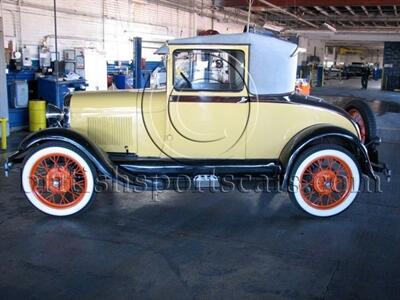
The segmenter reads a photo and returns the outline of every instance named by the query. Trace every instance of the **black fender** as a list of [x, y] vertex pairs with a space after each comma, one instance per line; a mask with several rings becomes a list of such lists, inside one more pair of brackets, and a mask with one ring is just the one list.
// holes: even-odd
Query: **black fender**
[[84, 153], [91, 161], [99, 171], [102, 174], [108, 176], [112, 176], [113, 165], [105, 153], [96, 145], [81, 134], [74, 130], [63, 128], [51, 128], [42, 130], [29, 135], [22, 140], [19, 146], [18, 151], [8, 158], [9, 163], [17, 163], [21, 162], [32, 148], [47, 142], [64, 142], [75, 147]]
[[99, 174], [109, 179], [115, 180], [121, 184], [136, 187], [143, 184], [142, 188], [147, 187], [150, 181], [143, 179], [138, 180], [131, 174], [122, 168], [118, 168], [114, 165], [105, 152], [87, 138], [78, 132], [71, 129], [61, 128], [50, 128], [33, 133], [24, 138], [20, 144], [17, 152], [11, 155], [6, 162], [6, 168], [10, 169], [14, 164], [21, 163], [30, 150], [37, 146], [41, 145], [47, 142], [63, 142], [74, 146], [86, 155], [96, 168]]
[[290, 175], [291, 169], [299, 154], [308, 148], [317, 144], [326, 143], [330, 143], [337, 144], [342, 146], [354, 154], [359, 163], [363, 173], [375, 180], [378, 178], [374, 171], [369, 157], [367, 148], [363, 145], [358, 137], [351, 132], [345, 129], [327, 124], [319, 124], [308, 127], [301, 131], [292, 138], [288, 142], [283, 149], [280, 155], [279, 159], [282, 165], [282, 169], [281, 184], [286, 185]]

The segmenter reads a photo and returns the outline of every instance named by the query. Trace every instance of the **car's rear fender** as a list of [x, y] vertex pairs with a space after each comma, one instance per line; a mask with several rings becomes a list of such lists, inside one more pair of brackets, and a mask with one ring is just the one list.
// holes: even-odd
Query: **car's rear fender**
[[342, 146], [354, 154], [360, 165], [362, 172], [373, 179], [377, 179], [377, 175], [374, 173], [368, 153], [367, 149], [361, 142], [358, 137], [351, 132], [345, 129], [327, 124], [319, 124], [317, 125], [311, 126], [301, 131], [296, 135], [286, 144], [281, 153], [279, 159], [282, 165], [282, 169], [281, 184], [286, 185], [288, 181], [293, 164], [301, 153], [308, 148], [317, 144], [329, 143], [337, 144]]

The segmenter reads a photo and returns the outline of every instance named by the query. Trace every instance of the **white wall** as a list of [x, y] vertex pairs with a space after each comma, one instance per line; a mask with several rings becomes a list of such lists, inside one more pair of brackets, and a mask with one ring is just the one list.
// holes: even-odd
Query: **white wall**
[[[361, 53], [342, 54], [338, 53], [337, 58], [337, 64], [349, 65], [353, 62], [374, 63], [372, 64], [378, 63], [382, 68], [383, 60], [383, 44], [382, 49], [378, 48], [373, 49], [373, 48], [369, 49], [355, 46], [356, 47], [346, 47], [349, 48], [356, 48], [361, 50]], [[333, 62], [335, 59], [335, 55], [326, 53], [325, 56], [327, 61]], [[334, 51], [338, 52], [340, 47], [334, 47], [337, 49]]]
[[[315, 55], [319, 57], [321, 64], [325, 61], [335, 61], [335, 52], [329, 54], [326, 50], [326, 45], [327, 41], [323, 39], [305, 37], [301, 36], [299, 40], [299, 47], [307, 49], [305, 53], [299, 53], [298, 58], [298, 65], [301, 65], [303, 61], [306, 61], [307, 57], [314, 54], [314, 48], [315, 50]], [[354, 42], [354, 47], [348, 46], [346, 47], [351, 48], [361, 48], [365, 50], [360, 54], [350, 54], [342, 55], [338, 54], [337, 59], [337, 63], [343, 63], [347, 65], [353, 62], [377, 63], [382, 67], [383, 59], [383, 46], [380, 48], [375, 46], [368, 49], [367, 46], [361, 46]], [[335, 51], [339, 51], [337, 45]], [[336, 42], [339, 44], [341, 42]]]
[[301, 36], [299, 39], [299, 47], [306, 49], [306, 52], [302, 53], [299, 53], [298, 58], [298, 65], [300, 65], [305, 61], [306, 61], [308, 56], [314, 56], [314, 55], [320, 58], [320, 62], [322, 63], [324, 59], [325, 51], [325, 46], [326, 44], [324, 40], [315, 39], [311, 39], [304, 37]]
[[[212, 22], [211, 18], [198, 15], [194, 13], [151, 3], [141, 0], [57, 0], [58, 43], [60, 54], [63, 49], [78, 47], [92, 47], [105, 51], [108, 60], [132, 60], [132, 45], [130, 38], [140, 35], [143, 39], [143, 56], [149, 60], [157, 58], [151, 54], [167, 39], [192, 36], [199, 30], [211, 29], [213, 22], [214, 28], [222, 33], [242, 31], [243, 25], [231, 23], [220, 23], [216, 21]], [[19, 47], [25, 45], [30, 48], [32, 56], [37, 56], [37, 47], [46, 36], [49, 46], [54, 49], [53, 0], [25, 0], [20, 2], [21, 6], [17, 6], [18, 0], [3, 0], [1, 10], [4, 21], [5, 47], [10, 39]]]

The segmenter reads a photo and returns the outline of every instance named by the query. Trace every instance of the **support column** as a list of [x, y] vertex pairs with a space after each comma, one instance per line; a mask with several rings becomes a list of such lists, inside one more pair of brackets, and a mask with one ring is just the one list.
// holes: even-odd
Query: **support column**
[[382, 89], [391, 91], [395, 90], [400, 89], [400, 42], [385, 42], [384, 46], [383, 69], [382, 85]]
[[142, 88], [142, 80], [141, 76], [142, 76], [141, 72], [142, 68], [142, 38], [136, 36], [133, 40], [133, 63], [134, 83], [134, 89], [138, 89]]
[[[7, 85], [6, 84], [6, 76], [5, 72], [6, 68], [4, 45], [3, 20], [1, 16], [0, 18], [0, 118], [9, 118], [8, 105]], [[7, 131], [9, 134], [9, 127], [8, 125]], [[1, 137], [1, 133], [0, 131], [0, 135]]]

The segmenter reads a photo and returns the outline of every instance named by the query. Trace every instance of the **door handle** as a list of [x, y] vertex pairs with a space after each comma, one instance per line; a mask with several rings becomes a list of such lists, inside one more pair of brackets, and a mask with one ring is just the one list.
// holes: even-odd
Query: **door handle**
[[249, 98], [250, 97], [241, 97], [241, 99], [236, 103], [244, 103], [248, 102]]

